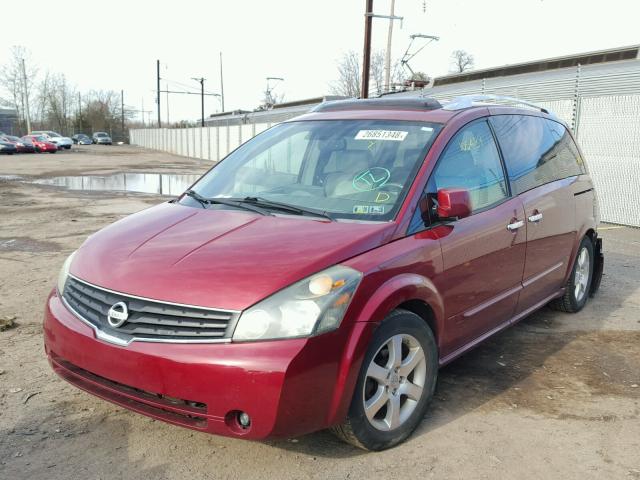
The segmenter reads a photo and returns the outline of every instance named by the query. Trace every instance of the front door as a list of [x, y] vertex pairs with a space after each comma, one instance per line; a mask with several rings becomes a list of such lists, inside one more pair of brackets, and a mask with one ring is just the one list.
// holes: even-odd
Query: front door
[[526, 226], [521, 198], [510, 196], [502, 162], [491, 131], [486, 121], [481, 119], [465, 126], [452, 138], [439, 160], [428, 182], [427, 193], [429, 198], [434, 198], [438, 190], [444, 188], [463, 188], [471, 194], [472, 214], [468, 217], [449, 223], [440, 239], [443, 259], [443, 272], [433, 279], [444, 300], [446, 326], [443, 355], [452, 354], [503, 325], [514, 315], [520, 290], [525, 260]]

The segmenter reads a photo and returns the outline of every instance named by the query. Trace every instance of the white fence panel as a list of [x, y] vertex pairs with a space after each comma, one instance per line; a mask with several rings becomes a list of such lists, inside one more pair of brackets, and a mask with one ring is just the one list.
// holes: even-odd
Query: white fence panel
[[640, 227], [640, 94], [628, 96], [585, 98], [581, 100], [578, 134], [578, 138], [597, 190], [602, 219], [610, 222]]

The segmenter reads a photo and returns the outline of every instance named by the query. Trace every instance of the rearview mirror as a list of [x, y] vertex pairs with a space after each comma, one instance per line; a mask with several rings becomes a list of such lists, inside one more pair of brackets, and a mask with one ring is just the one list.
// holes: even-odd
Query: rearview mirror
[[447, 188], [437, 190], [437, 214], [439, 218], [464, 218], [471, 215], [472, 209], [470, 196], [468, 191], [463, 189], [451, 189]]

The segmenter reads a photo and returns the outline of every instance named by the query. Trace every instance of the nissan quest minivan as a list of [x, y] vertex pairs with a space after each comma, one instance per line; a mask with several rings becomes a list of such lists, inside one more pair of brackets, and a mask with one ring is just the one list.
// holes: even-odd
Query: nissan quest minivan
[[90, 236], [64, 263], [57, 285], [47, 300], [44, 324], [46, 353], [55, 372], [80, 389], [144, 415], [204, 432], [253, 439], [299, 435], [328, 428], [355, 446], [373, 451], [391, 447], [405, 440], [422, 420], [434, 392], [439, 369], [489, 337], [546, 305], [567, 312], [578, 312], [598, 288], [604, 264], [596, 194], [583, 157], [568, 127], [543, 108], [505, 106], [463, 97], [443, 105], [430, 98], [389, 98], [325, 102], [308, 114], [277, 125], [248, 141], [222, 160], [178, 198], [127, 217]]

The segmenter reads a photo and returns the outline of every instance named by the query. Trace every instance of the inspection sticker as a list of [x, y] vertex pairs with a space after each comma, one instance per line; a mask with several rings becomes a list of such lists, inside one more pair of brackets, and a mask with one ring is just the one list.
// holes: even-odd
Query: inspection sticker
[[355, 137], [356, 140], [371, 140], [394, 141], [404, 141], [408, 133], [407, 131], [399, 131], [377, 130], [360, 130]]
[[356, 214], [368, 214], [369, 212], [369, 206], [367, 205], [355, 205], [353, 208], [353, 213]]

